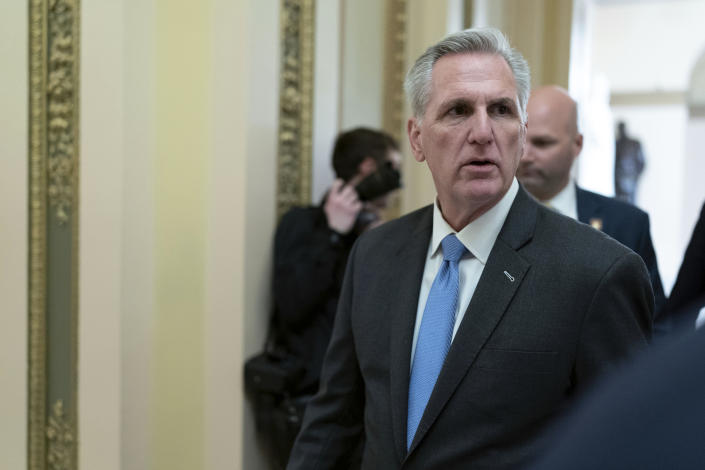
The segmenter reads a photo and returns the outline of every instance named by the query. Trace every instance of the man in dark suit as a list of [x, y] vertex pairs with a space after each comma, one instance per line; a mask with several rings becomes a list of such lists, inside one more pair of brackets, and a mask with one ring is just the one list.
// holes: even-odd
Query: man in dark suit
[[427, 50], [409, 71], [405, 85], [414, 112], [406, 128], [415, 159], [428, 163], [437, 192], [436, 203], [361, 235], [350, 254], [331, 341], [324, 362], [319, 391], [309, 405], [289, 463], [288, 469], [346, 469], [350, 453], [363, 441], [362, 469], [445, 469], [515, 468], [535, 456], [542, 446], [535, 436], [593, 378], [647, 345], [650, 334], [653, 296], [644, 262], [635, 254], [599, 232], [541, 206], [522, 189], [514, 176], [523, 151], [530, 78], [526, 62], [497, 29], [473, 29], [453, 34]]
[[705, 330], [683, 334], [642, 355], [632, 364], [601, 382], [563, 422], [552, 431], [551, 449], [532, 466], [530, 470], [621, 470], [628, 469], [651, 470], [675, 469], [682, 470], [699, 470], [705, 467], [705, 450], [703, 428], [705, 421], [705, 369], [702, 365], [705, 360]]
[[517, 175], [518, 179], [531, 194], [545, 204], [566, 215], [600, 230], [639, 254], [648, 268], [655, 297], [655, 312], [659, 312], [665, 301], [664, 293], [650, 233], [649, 215], [634, 205], [579, 188], [571, 179], [571, 170], [574, 162], [582, 150], [583, 137], [577, 127], [577, 105], [565, 89], [555, 86], [545, 86], [532, 91], [527, 107], [528, 117], [527, 144]]

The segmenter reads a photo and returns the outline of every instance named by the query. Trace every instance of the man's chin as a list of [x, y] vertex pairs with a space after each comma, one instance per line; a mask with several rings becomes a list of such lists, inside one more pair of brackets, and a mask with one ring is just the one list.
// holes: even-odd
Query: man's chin
[[533, 190], [541, 187], [542, 183], [541, 179], [537, 177], [529, 175], [523, 175], [517, 174], [517, 179], [528, 191], [533, 193]]

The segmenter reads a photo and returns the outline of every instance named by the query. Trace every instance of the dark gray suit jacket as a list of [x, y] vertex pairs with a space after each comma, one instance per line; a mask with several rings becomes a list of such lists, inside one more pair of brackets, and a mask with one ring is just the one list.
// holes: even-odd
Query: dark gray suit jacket
[[639, 254], [645, 262], [650, 275], [655, 298], [655, 312], [657, 316], [666, 301], [658, 268], [657, 260], [650, 233], [650, 223], [648, 214], [642, 210], [631, 204], [582, 189], [576, 185], [577, 215], [580, 222], [592, 225], [593, 221], [599, 220], [600, 230]]
[[406, 450], [406, 423], [411, 347], [421, 279], [432, 228], [432, 206], [426, 207], [363, 235], [354, 246], [349, 261], [332, 337], [323, 367], [320, 390], [309, 406], [289, 463], [289, 469], [343, 469], [358, 440], [364, 438], [362, 469], [422, 469], [513, 468], [533, 458], [541, 447], [534, 436], [576, 391], [615, 363], [646, 346], [650, 336], [653, 298], [648, 274], [641, 257], [599, 232], [543, 207], [520, 189], [491, 253], [464, 318], [452, 344], [410, 449]]

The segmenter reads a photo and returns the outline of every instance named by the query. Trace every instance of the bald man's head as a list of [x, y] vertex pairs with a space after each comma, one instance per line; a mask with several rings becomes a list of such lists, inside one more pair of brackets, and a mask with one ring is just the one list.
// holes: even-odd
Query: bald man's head
[[582, 137], [577, 128], [577, 105], [565, 89], [555, 86], [545, 86], [532, 91], [527, 107], [528, 119], [527, 140], [517, 176], [527, 190], [540, 200], [544, 201], [549, 200], [561, 191], [570, 181], [570, 172], [572, 165], [582, 148]]

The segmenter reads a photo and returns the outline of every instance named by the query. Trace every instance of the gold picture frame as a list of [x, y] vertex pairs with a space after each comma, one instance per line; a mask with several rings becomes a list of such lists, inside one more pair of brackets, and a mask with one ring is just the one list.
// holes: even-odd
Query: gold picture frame
[[78, 220], [79, 45], [80, 0], [29, 0], [29, 170], [28, 377], [28, 470], [73, 470], [78, 468]]

